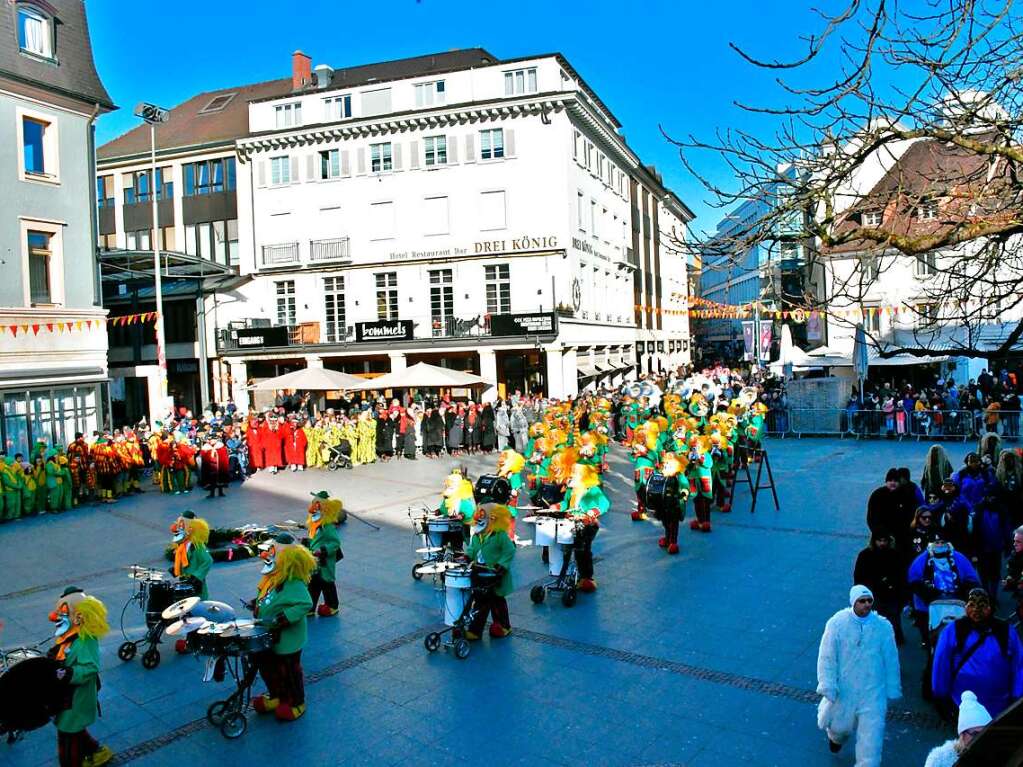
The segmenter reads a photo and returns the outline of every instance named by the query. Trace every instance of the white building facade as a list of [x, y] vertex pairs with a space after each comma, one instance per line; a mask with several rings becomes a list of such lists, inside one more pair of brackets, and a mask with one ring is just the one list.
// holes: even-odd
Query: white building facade
[[[243, 399], [242, 383], [276, 373], [282, 365], [323, 364], [357, 374], [380, 374], [420, 361], [475, 371], [494, 384], [486, 397], [536, 390], [567, 397], [590, 385], [615, 384], [638, 372], [666, 370], [688, 361], [688, 317], [670, 310], [666, 296], [686, 289], [685, 255], [664, 246], [670, 232], [681, 242], [691, 213], [627, 147], [611, 114], [559, 55], [507, 62], [493, 61], [462, 69], [341, 89], [327, 68], [317, 67], [318, 87], [250, 103], [250, 137], [238, 141], [239, 271], [252, 279], [218, 307], [219, 338], [221, 357], [229, 367], [236, 400]], [[294, 64], [297, 79], [309, 60], [297, 53]], [[289, 331], [270, 337], [260, 328], [269, 324]]]

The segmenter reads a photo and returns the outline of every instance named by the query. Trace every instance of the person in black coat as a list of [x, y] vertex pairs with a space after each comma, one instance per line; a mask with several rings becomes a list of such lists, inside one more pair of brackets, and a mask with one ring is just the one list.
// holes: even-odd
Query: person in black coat
[[411, 460], [415, 460], [417, 451], [417, 433], [418, 427], [413, 410], [409, 408], [399, 422], [400, 439], [404, 458]]
[[911, 527], [909, 556], [914, 559], [925, 551], [930, 543], [934, 542], [939, 533], [938, 524], [935, 518], [934, 509], [929, 505], [923, 505], [916, 510]]
[[378, 415], [377, 419], [376, 440], [376, 451], [379, 457], [383, 460], [388, 460], [393, 457], [394, 451], [395, 422], [391, 418], [387, 411], [381, 411]]
[[901, 646], [905, 641], [901, 623], [901, 611], [905, 601], [903, 586], [905, 579], [905, 571], [902, 554], [894, 549], [893, 540], [886, 530], [880, 528], [872, 533], [869, 545], [858, 554], [854, 568], [853, 583], [865, 586], [872, 591], [875, 601], [874, 607], [877, 612], [891, 623], [894, 630], [897, 645]]
[[423, 434], [424, 454], [434, 458], [440, 453], [444, 446], [444, 419], [436, 409], [429, 408], [423, 422]]
[[449, 404], [444, 415], [444, 434], [447, 453], [452, 454], [459, 448], [458, 444], [453, 442], [451, 435], [455, 423], [456, 413], [456, 409], [454, 405]]
[[868, 499], [867, 524], [872, 534], [882, 530], [894, 537], [896, 546], [908, 560], [913, 516], [917, 504], [912, 496], [900, 482], [897, 468], [892, 468], [887, 471], [884, 485], [874, 490]]
[[496, 444], [495, 413], [489, 402], [484, 405], [480, 414], [481, 442], [481, 447], [484, 452], [489, 453], [495, 448]]

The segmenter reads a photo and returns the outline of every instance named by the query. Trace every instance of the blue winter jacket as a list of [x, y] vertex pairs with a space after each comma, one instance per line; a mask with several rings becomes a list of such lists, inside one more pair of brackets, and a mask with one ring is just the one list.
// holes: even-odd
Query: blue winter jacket
[[[919, 612], [927, 612], [929, 602], [924, 600], [917, 592], [917, 586], [923, 582], [927, 573], [927, 561], [929, 557], [929, 552], [925, 551], [914, 559], [909, 569], [907, 580], [913, 593], [913, 609]], [[953, 559], [955, 568], [958, 574], [958, 594], [946, 596], [946, 598], [962, 597], [972, 588], [980, 586], [980, 580], [976, 570], [968, 558], [957, 551], [953, 551]]]
[[[1008, 628], [1007, 654], [1003, 653], [1000, 642], [994, 635], [988, 633], [982, 638], [976, 629], [971, 629], [961, 646], [957, 647], [954, 621], [942, 631], [935, 652], [932, 674], [932, 687], [936, 698], [951, 698], [958, 707], [963, 691], [971, 690], [992, 717], [996, 717], [1023, 694], [1023, 646], [1017, 633], [1012, 627]], [[980, 640], [982, 644], [966, 661], [957, 675], [953, 673], [963, 657]]]

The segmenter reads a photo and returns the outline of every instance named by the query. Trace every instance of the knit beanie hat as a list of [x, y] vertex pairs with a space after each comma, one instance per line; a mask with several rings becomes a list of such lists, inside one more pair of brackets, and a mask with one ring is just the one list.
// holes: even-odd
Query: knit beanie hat
[[986, 709], [978, 700], [975, 694], [970, 691], [964, 691], [961, 697], [957, 731], [958, 735], [968, 729], [987, 726], [993, 719]]
[[873, 599], [873, 595], [870, 589], [862, 585], [855, 585], [850, 589], [849, 596], [849, 602], [850, 606], [855, 605], [856, 601], [861, 598], [866, 597]]

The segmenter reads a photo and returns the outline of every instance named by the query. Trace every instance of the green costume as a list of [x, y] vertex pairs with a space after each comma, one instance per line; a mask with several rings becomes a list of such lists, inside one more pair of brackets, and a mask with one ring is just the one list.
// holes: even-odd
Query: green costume
[[[463, 524], [467, 525], [471, 524], [476, 508], [476, 504], [472, 498], [462, 498], [459, 502], [456, 512], [461, 514], [463, 520]], [[449, 512], [453, 511], [448, 504], [448, 497], [443, 497], [440, 503], [439, 510], [442, 515], [449, 515]]]
[[205, 545], [197, 544], [190, 541], [188, 545], [188, 565], [182, 569], [182, 576], [194, 578], [201, 583], [201, 599], [207, 600], [209, 596], [206, 580], [213, 562], [212, 557]]
[[47, 494], [47, 508], [51, 511], [59, 511], [61, 508], [63, 478], [60, 468], [57, 464], [54, 457], [48, 455], [45, 465]]
[[261, 598], [257, 600], [258, 620], [261, 625], [276, 628], [277, 617], [283, 614], [289, 623], [281, 629], [279, 638], [272, 648], [276, 655], [287, 655], [301, 651], [307, 642], [307, 613], [314, 609], [307, 585], [297, 578], [291, 578], [275, 589], [271, 589]]
[[[324, 523], [319, 526], [314, 537], [308, 543], [309, 551], [317, 558], [318, 566], [317, 573], [324, 582], [334, 583], [336, 577], [335, 570], [338, 552], [341, 548], [341, 542], [338, 530], [336, 525]], [[326, 551], [323, 559], [318, 555], [321, 550]]]
[[72, 480], [68, 463], [66, 458], [61, 455], [58, 459], [58, 465], [62, 482], [61, 485], [60, 508], [63, 512], [72, 509]]
[[[586, 490], [579, 500], [577, 508], [580, 515], [587, 513], [591, 510], [597, 510], [598, 514], [602, 515], [608, 512], [610, 508], [610, 501], [600, 486], [592, 486]], [[572, 493], [570, 489], [566, 494], [564, 499], [561, 503], [560, 510], [567, 511], [572, 508], [571, 503], [571, 497]]]
[[32, 515], [36, 513], [36, 496], [37, 488], [33, 473], [28, 473], [24, 475], [24, 484], [22, 494], [22, 516]]
[[510, 568], [517, 549], [505, 531], [495, 531], [473, 535], [465, 553], [470, 559], [489, 566], [499, 566], [504, 568], [502, 576], [500, 581], [495, 589], [497, 596], [504, 597], [511, 593], [514, 587], [513, 578]]
[[23, 475], [20, 465], [15, 464], [13, 457], [7, 457], [0, 469], [0, 482], [3, 492], [3, 518], [9, 520], [18, 519], [21, 515], [22, 492], [24, 486]]
[[59, 732], [74, 733], [80, 732], [95, 722], [98, 711], [98, 676], [100, 668], [99, 655], [99, 643], [97, 639], [76, 636], [67, 646], [62, 664], [70, 673], [70, 684], [73, 691], [71, 707], [60, 712], [54, 721]]

